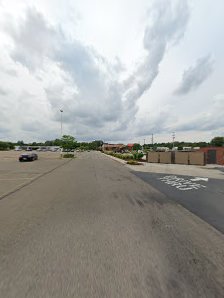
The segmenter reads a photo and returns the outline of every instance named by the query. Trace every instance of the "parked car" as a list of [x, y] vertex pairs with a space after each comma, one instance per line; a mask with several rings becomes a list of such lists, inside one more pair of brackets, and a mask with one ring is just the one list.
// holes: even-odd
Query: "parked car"
[[38, 155], [35, 153], [26, 153], [28, 154], [23, 154], [19, 156], [19, 160], [20, 162], [25, 161], [33, 161], [38, 159]]

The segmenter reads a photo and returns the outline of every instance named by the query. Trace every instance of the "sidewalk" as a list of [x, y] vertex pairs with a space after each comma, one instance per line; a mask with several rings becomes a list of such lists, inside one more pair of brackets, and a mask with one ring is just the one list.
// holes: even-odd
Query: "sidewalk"
[[224, 181], [224, 168], [223, 166], [215, 165], [197, 166], [191, 165], [169, 164], [165, 164], [149, 163], [144, 162], [143, 165], [145, 166], [139, 166], [125, 165], [129, 168], [134, 171], [144, 172], [159, 173], [169, 174], [176, 175], [197, 176], [202, 177], [218, 179], [223, 179]]
[[141, 165], [128, 165], [125, 161], [115, 157], [109, 155], [105, 155], [114, 160], [124, 165], [128, 168], [133, 171], [144, 172], [155, 173], [159, 173], [172, 175], [176, 175], [191, 176], [218, 179], [224, 180], [224, 166], [216, 165], [217, 164], [212, 165], [200, 166], [191, 165], [171, 164], [149, 163], [145, 162], [141, 162]]

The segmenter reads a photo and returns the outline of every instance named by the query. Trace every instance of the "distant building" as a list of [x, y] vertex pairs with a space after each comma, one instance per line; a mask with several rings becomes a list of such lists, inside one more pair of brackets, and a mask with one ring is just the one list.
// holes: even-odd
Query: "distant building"
[[104, 151], [108, 151], [119, 152], [126, 146], [123, 144], [112, 144], [104, 143], [102, 146], [102, 150]]
[[183, 147], [183, 151], [192, 151], [192, 147]]
[[135, 144], [127, 144], [126, 146], [129, 151], [131, 151], [133, 149], [134, 145]]
[[165, 152], [170, 150], [169, 147], [157, 147], [156, 150], [158, 152]]

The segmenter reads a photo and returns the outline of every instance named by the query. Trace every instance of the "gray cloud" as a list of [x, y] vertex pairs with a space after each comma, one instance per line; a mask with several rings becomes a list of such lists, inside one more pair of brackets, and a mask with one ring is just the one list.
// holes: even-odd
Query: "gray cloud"
[[53, 49], [56, 49], [57, 45], [57, 39], [56, 32], [45, 20], [42, 14], [37, 11], [34, 7], [29, 7], [26, 12], [25, 19], [20, 20], [20, 26], [17, 27], [12, 25], [10, 21], [5, 25], [5, 30], [10, 34], [14, 41], [15, 47], [11, 54], [13, 59], [20, 62], [30, 70], [34, 70], [41, 67], [43, 63], [45, 58], [51, 55]]
[[185, 70], [182, 76], [182, 81], [179, 86], [175, 92], [175, 94], [180, 95], [184, 95], [188, 93], [193, 90], [197, 89], [211, 74], [213, 70], [213, 66], [214, 62], [213, 61], [210, 56], [208, 56], [204, 57], [197, 60], [195, 65]]
[[44, 130], [44, 124], [39, 121], [34, 121], [30, 120], [32, 121], [27, 121], [23, 123], [22, 123], [21, 127], [24, 131], [31, 132], [36, 132]]
[[[19, 26], [14, 27], [10, 24], [7, 25], [7, 30], [14, 42], [14, 48], [11, 54], [12, 58], [26, 67], [35, 76], [42, 81], [47, 99], [52, 109], [52, 120], [60, 121], [58, 109], [64, 108], [63, 120], [71, 131], [81, 136], [97, 135], [120, 139], [130, 137], [127, 133], [128, 126], [136, 125], [135, 133], [142, 134], [135, 121], [138, 110], [137, 102], [144, 92], [148, 90], [159, 73], [159, 66], [168, 48], [174, 45], [183, 37], [189, 18], [189, 9], [186, 0], [178, 1], [156, 1], [149, 12], [150, 23], [145, 30], [143, 43], [145, 51], [145, 55], [137, 65], [135, 71], [123, 82], [118, 79], [124, 69], [122, 64], [118, 59], [113, 65], [92, 48], [84, 45], [78, 40], [68, 40], [61, 30], [48, 24], [47, 20], [37, 11], [33, 8], [28, 9], [25, 17]], [[45, 80], [45, 76], [51, 79]], [[23, 128], [27, 131], [27, 126]]]
[[16, 77], [17, 75], [17, 74], [16, 70], [12, 69], [6, 69], [5, 72], [6, 73], [11, 76]]
[[[125, 96], [129, 110], [132, 105], [133, 114], [136, 114], [136, 108], [133, 104], [150, 88], [152, 84], [159, 72], [159, 66], [166, 52], [167, 48], [178, 42], [184, 35], [189, 18], [189, 9], [187, 1], [156, 1], [149, 13], [149, 18], [152, 24], [145, 29], [144, 40], [144, 47], [146, 51], [146, 57], [138, 66], [135, 72], [128, 79], [125, 83], [126, 93], [125, 91]], [[123, 121], [126, 122], [127, 118]]]
[[136, 127], [135, 125], [134, 135], [135, 137], [143, 135], [143, 136], [150, 135], [153, 133], [158, 134], [166, 132], [166, 133], [170, 131], [170, 127], [169, 129], [170, 124], [175, 122], [178, 120], [177, 116], [172, 113], [172, 106], [170, 105], [164, 105], [161, 107], [159, 107], [155, 114], [155, 112], [148, 113], [148, 117], [141, 118], [136, 121]]
[[223, 110], [224, 112], [224, 96], [223, 94], [219, 94], [212, 99], [208, 105], [210, 110], [199, 113], [194, 117], [188, 120], [181, 123], [176, 124], [176, 126], [172, 128], [178, 131], [216, 131], [220, 129], [220, 128], [224, 129]]
[[0, 95], [4, 96], [8, 94], [8, 92], [2, 88], [0, 86]]
[[3, 134], [4, 132], [4, 134], [9, 132], [10, 131], [9, 128], [5, 127], [3, 123], [2, 126], [0, 122], [0, 133]]

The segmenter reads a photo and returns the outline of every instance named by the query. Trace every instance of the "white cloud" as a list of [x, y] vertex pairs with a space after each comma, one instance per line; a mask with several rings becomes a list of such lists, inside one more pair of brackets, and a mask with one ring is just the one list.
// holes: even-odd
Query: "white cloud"
[[[157, 99], [150, 97], [153, 86], [160, 74], [161, 65], [169, 52], [178, 47], [186, 32], [191, 12], [187, 1], [169, 0], [152, 1], [144, 20], [139, 26], [139, 20], [145, 13], [145, 9], [148, 5], [148, 1], [144, 0], [139, 1], [132, 0], [129, 7], [128, 0], [121, 4], [122, 12], [126, 11], [125, 24], [121, 13], [118, 19], [119, 25], [112, 26], [113, 22], [107, 23], [106, 13], [109, 11], [101, 5], [102, 11], [98, 12], [91, 11], [91, 21], [88, 21], [90, 1], [65, 4], [60, 1], [38, 2], [33, 0], [31, 5], [26, 1], [22, 1], [24, 5], [16, 4], [17, 11], [13, 10], [13, 0], [9, 0], [4, 6], [4, 10], [0, 15], [2, 25], [0, 29], [2, 57], [0, 57], [0, 77], [2, 84], [0, 88], [0, 107], [1, 119], [6, 118], [10, 119], [6, 126], [3, 120], [2, 128], [7, 127], [9, 131], [3, 135], [12, 139], [41, 139], [58, 137], [60, 125], [60, 116], [59, 109], [63, 108], [64, 132], [75, 135], [79, 139], [129, 140], [154, 132], [159, 134], [170, 130], [174, 119], [176, 124], [180, 122], [173, 103], [168, 101], [173, 95], [167, 94], [167, 100], [163, 100], [159, 93]], [[213, 65], [211, 58], [207, 57], [197, 61], [196, 65], [185, 71], [182, 82], [178, 89], [181, 94], [189, 92], [201, 84], [209, 75]], [[112, 15], [116, 15], [120, 5], [118, 0], [111, 7]], [[146, 112], [153, 103], [154, 107], [148, 119]], [[140, 52], [138, 59], [133, 65], [133, 57], [137, 57], [136, 52]], [[139, 8], [138, 16], [134, 20], [136, 6]], [[99, 25], [105, 22], [105, 29], [99, 30]], [[160, 101], [160, 108], [155, 108], [156, 100]], [[94, 0], [93, 6], [100, 4], [100, 0]], [[100, 18], [99, 23], [95, 27], [94, 20]], [[129, 21], [132, 32], [127, 32]], [[82, 15], [77, 11], [82, 6]], [[122, 40], [129, 42], [124, 47]], [[132, 38], [125, 39], [128, 34]], [[131, 19], [136, 26], [131, 25]], [[138, 31], [132, 30], [137, 26]], [[65, 18], [69, 10], [68, 19]], [[128, 7], [134, 10], [129, 12]], [[119, 24], [124, 24], [123, 29]], [[99, 34], [103, 35], [103, 41]], [[99, 45], [102, 44], [102, 52]], [[169, 77], [172, 69], [169, 69]], [[145, 101], [140, 99], [147, 97]]]
[[186, 70], [184, 72], [182, 76], [182, 81], [180, 85], [176, 91], [175, 92], [176, 95], [184, 95], [197, 88], [212, 74], [214, 61], [211, 59], [210, 55], [205, 57], [204, 57], [197, 60], [195, 65], [190, 67]]
[[175, 124], [175, 130], [180, 131], [192, 131], [196, 130], [203, 131], [214, 131], [214, 133], [219, 130], [223, 128], [223, 122], [224, 100], [224, 94], [217, 94], [211, 101], [210, 99], [209, 105], [206, 110], [205, 110], [200, 113], [195, 114], [197, 115], [192, 115], [187, 121], [185, 120]]

